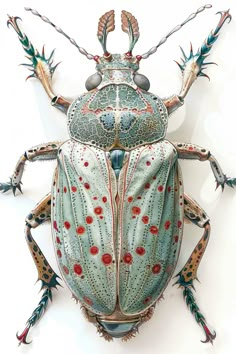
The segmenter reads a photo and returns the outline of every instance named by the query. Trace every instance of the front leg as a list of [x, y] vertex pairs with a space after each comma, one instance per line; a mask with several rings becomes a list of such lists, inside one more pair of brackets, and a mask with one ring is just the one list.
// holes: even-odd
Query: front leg
[[21, 31], [16, 21], [19, 20], [19, 17], [14, 17], [10, 16], [7, 24], [12, 26], [16, 32], [25, 52], [26, 52], [28, 58], [31, 62], [31, 64], [22, 64], [25, 66], [33, 73], [27, 77], [27, 79], [35, 77], [40, 81], [50, 99], [51, 99], [51, 104], [57, 108], [65, 113], [67, 112], [68, 108], [71, 103], [64, 98], [55, 94], [52, 89], [52, 77], [55, 70], [58, 64], [53, 66], [53, 59], [54, 49], [47, 60], [43, 49], [41, 55], [33, 46], [29, 39], [24, 32]]
[[188, 143], [173, 143], [178, 153], [179, 158], [182, 159], [186, 159], [204, 161], [209, 161], [211, 166], [211, 168], [216, 180], [216, 187], [217, 189], [220, 185], [223, 191], [225, 184], [231, 187], [232, 187], [236, 186], [236, 178], [230, 178], [225, 175], [222, 170], [220, 165], [213, 155], [210, 152], [210, 151], [204, 148], [194, 144]]
[[30, 161], [32, 162], [40, 160], [51, 160], [56, 159], [57, 153], [59, 148], [62, 143], [60, 142], [52, 142], [50, 143], [38, 145], [26, 151], [25, 152], [20, 158], [17, 163], [11, 178], [9, 182], [5, 183], [0, 183], [0, 190], [4, 193], [12, 189], [14, 196], [17, 188], [21, 193], [21, 186], [22, 182], [21, 181], [24, 170], [24, 168], [26, 161]]
[[177, 62], [178, 65], [182, 73], [182, 87], [178, 95], [174, 95], [164, 100], [164, 104], [166, 105], [169, 115], [173, 112], [183, 104], [184, 99], [186, 96], [194, 81], [200, 76], [210, 78], [203, 72], [209, 64], [216, 64], [212, 62], [205, 62], [206, 57], [207, 58], [212, 47], [218, 38], [220, 30], [227, 19], [230, 21], [231, 17], [229, 10], [227, 11], [218, 12], [221, 16], [220, 20], [216, 27], [214, 31], [212, 30], [201, 46], [198, 50], [196, 54], [193, 53], [193, 49], [191, 44], [189, 57], [186, 55], [182, 48], [181, 49], [183, 56], [181, 64]]

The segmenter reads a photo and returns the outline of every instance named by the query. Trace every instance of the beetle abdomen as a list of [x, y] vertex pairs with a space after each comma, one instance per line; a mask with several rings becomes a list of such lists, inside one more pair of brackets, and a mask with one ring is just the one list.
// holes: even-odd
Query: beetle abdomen
[[90, 93], [81, 96], [69, 107], [68, 116], [69, 129], [71, 137], [82, 143], [92, 145], [108, 151], [114, 148], [121, 148], [128, 151], [142, 145], [154, 143], [160, 140], [165, 136], [167, 124], [167, 111], [161, 99], [154, 95], [132, 87], [123, 84], [117, 85], [112, 84], [104, 87], [100, 90], [94, 90]]

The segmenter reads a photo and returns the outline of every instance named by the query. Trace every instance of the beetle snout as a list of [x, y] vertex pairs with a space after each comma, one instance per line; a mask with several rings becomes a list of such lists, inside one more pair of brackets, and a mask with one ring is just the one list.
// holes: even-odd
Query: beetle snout
[[121, 338], [126, 336], [130, 334], [130, 333], [134, 333], [137, 332], [137, 325], [139, 321], [129, 322], [107, 322], [103, 321], [99, 322], [102, 327], [103, 327], [104, 331], [114, 338]]

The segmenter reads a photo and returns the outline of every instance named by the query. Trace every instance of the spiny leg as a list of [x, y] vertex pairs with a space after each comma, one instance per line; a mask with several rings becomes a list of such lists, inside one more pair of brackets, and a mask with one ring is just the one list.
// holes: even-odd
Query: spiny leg
[[68, 101], [64, 98], [55, 94], [52, 89], [52, 77], [54, 72], [58, 65], [59, 64], [53, 65], [53, 59], [54, 49], [48, 58], [45, 57], [44, 46], [41, 54], [34, 47], [25, 33], [21, 31], [19, 27], [17, 21], [21, 18], [9, 16], [9, 19], [7, 23], [8, 26], [11, 25], [17, 33], [19, 41], [22, 45], [25, 52], [26, 52], [27, 56], [31, 63], [29, 64], [23, 64], [33, 73], [26, 78], [37, 78], [41, 83], [50, 99], [51, 99], [51, 104], [63, 112], [66, 113], [71, 102]]
[[213, 45], [219, 37], [219, 33], [222, 27], [226, 21], [230, 22], [231, 16], [228, 11], [222, 11], [218, 12], [221, 17], [215, 29], [210, 32], [208, 36], [200, 47], [194, 55], [193, 49], [191, 43], [190, 49], [190, 53], [188, 57], [180, 46], [183, 57], [181, 59], [181, 63], [176, 62], [178, 65], [182, 73], [182, 87], [178, 95], [172, 95], [171, 97], [164, 99], [164, 103], [166, 106], [169, 114], [170, 114], [180, 107], [183, 103], [186, 96], [195, 80], [199, 77], [206, 77], [209, 79], [208, 75], [203, 72], [209, 66], [207, 65], [216, 64], [213, 62], [207, 62], [205, 61], [209, 54], [211, 50]]
[[210, 342], [212, 343], [216, 336], [216, 332], [212, 333], [209, 329], [205, 318], [201, 312], [197, 304], [191, 288], [194, 289], [193, 282], [197, 277], [197, 271], [204, 253], [206, 249], [209, 239], [210, 233], [210, 227], [209, 218], [205, 212], [198, 204], [198, 203], [185, 194], [184, 197], [184, 214], [185, 218], [199, 227], [204, 229], [203, 235], [191, 254], [188, 260], [182, 270], [177, 274], [178, 279], [179, 280], [175, 283], [184, 288], [183, 293], [186, 303], [198, 324], [202, 327], [205, 333], [206, 337], [204, 343]]
[[34, 310], [29, 318], [26, 323], [26, 327], [21, 334], [17, 334], [17, 337], [20, 343], [29, 344], [27, 341], [27, 336], [29, 331], [36, 323], [41, 317], [48, 305], [49, 300], [52, 300], [52, 289], [57, 287], [59, 284], [57, 280], [58, 277], [49, 264], [38, 245], [32, 236], [31, 229], [37, 227], [46, 221], [50, 219], [51, 213], [51, 193], [49, 193], [37, 204], [35, 209], [27, 216], [26, 221], [26, 226], [25, 230], [26, 240], [27, 243], [38, 272], [38, 280], [41, 280], [42, 284], [41, 290], [44, 289], [41, 299], [37, 306]]
[[183, 143], [175, 142], [177, 143], [173, 143], [178, 153], [178, 155], [180, 159], [184, 159], [204, 161], [209, 161], [210, 163], [211, 168], [216, 180], [216, 187], [217, 189], [220, 185], [223, 191], [225, 185], [232, 187], [236, 186], [236, 178], [231, 178], [226, 176], [223, 172], [220, 165], [213, 155], [210, 152], [210, 151], [206, 149], [195, 144], [187, 143]]
[[0, 190], [4, 193], [12, 189], [14, 196], [17, 189], [22, 193], [21, 186], [22, 182], [21, 181], [24, 170], [24, 168], [26, 161], [34, 162], [41, 160], [51, 160], [56, 159], [57, 153], [59, 148], [62, 143], [60, 142], [49, 142], [51, 143], [42, 144], [35, 146], [28, 150], [21, 156], [16, 165], [15, 169], [11, 178], [9, 182], [4, 183], [0, 183]]

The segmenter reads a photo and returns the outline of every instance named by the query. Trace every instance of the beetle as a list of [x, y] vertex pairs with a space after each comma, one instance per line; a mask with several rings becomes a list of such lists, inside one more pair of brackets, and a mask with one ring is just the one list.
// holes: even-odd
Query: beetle
[[131, 13], [122, 10], [122, 30], [129, 35], [129, 49], [124, 55], [108, 53], [106, 42], [108, 33], [114, 30], [114, 10], [107, 12], [100, 18], [98, 26], [98, 38], [105, 53], [101, 56], [90, 54], [48, 19], [30, 8], [26, 9], [52, 26], [74, 44], [82, 55], [96, 62], [96, 72], [86, 80], [86, 92], [71, 102], [53, 92], [51, 81], [57, 65], [53, 64], [53, 51], [47, 60], [43, 49], [41, 54], [34, 48], [27, 36], [19, 27], [17, 17], [9, 17], [8, 24], [13, 27], [31, 62], [25, 65], [32, 71], [30, 77], [39, 79], [50, 98], [53, 106], [67, 114], [70, 139], [65, 142], [53, 142], [36, 146], [28, 150], [20, 157], [10, 182], [0, 184], [1, 192], [21, 190], [21, 181], [26, 161], [57, 159], [58, 164], [54, 176], [52, 191], [42, 199], [26, 218], [26, 240], [38, 271], [38, 277], [42, 282], [43, 296], [28, 321], [24, 331], [17, 335], [19, 343], [26, 343], [29, 330], [40, 318], [52, 296], [52, 290], [58, 286], [58, 278], [32, 236], [31, 230], [51, 219], [55, 250], [61, 275], [75, 298], [79, 301], [87, 319], [97, 327], [99, 333], [107, 340], [114, 338], [129, 339], [136, 335], [140, 325], [151, 318], [156, 304], [160, 299], [174, 272], [182, 240], [184, 218], [203, 229], [203, 235], [183, 268], [178, 274], [177, 284], [182, 287], [185, 299], [198, 324], [202, 327], [206, 335], [205, 342], [212, 342], [216, 335], [209, 330], [206, 320], [197, 306], [192, 290], [198, 267], [208, 243], [210, 232], [210, 219], [200, 205], [185, 193], [178, 159], [196, 159], [202, 161], [209, 161], [218, 186], [236, 186], [236, 179], [226, 177], [214, 156], [206, 149], [192, 143], [174, 143], [165, 139], [169, 115], [184, 104], [184, 99], [197, 77], [207, 76], [203, 71], [210, 63], [205, 61], [225, 21], [232, 19], [228, 11], [220, 11], [220, 21], [194, 55], [192, 48], [188, 57], [182, 49], [182, 64], [178, 63], [182, 74], [182, 87], [180, 93], [163, 99], [149, 92], [149, 80], [143, 75], [138, 73], [140, 60], [148, 59], [169, 37], [210, 5], [200, 8], [166, 35], [158, 44], [142, 55], [133, 56], [132, 52], [139, 37], [138, 22]]

